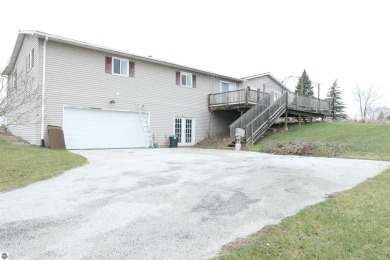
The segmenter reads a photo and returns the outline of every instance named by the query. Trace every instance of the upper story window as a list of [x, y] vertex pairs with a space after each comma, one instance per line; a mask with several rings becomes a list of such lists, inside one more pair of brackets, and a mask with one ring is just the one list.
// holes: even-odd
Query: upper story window
[[176, 85], [181, 86], [192, 88], [196, 88], [196, 75], [194, 75], [191, 73], [186, 72], [182, 72], [176, 71]]
[[128, 77], [129, 75], [129, 61], [127, 60], [116, 58], [113, 57], [112, 60], [112, 73], [116, 75], [120, 75]]
[[113, 57], [105, 57], [105, 71], [106, 73], [128, 77], [135, 77], [135, 63], [126, 59], [124, 59]]
[[192, 75], [191, 73], [181, 72], [180, 78], [180, 82], [181, 86], [192, 87]]
[[17, 77], [18, 77], [17, 73], [17, 69], [15, 69], [13, 73], [12, 80], [12, 86], [15, 90], [17, 87]]
[[26, 58], [26, 68], [27, 72], [31, 70], [34, 66], [34, 49], [32, 49], [28, 54]]

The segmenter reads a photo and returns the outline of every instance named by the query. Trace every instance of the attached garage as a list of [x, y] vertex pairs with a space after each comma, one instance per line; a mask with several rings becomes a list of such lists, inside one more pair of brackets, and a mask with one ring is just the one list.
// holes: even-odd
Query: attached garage
[[76, 108], [71, 107], [65, 107], [63, 117], [63, 126], [65, 141], [67, 149], [90, 149], [125, 148], [129, 148], [146, 147], [144, 135], [139, 113], [135, 112], [97, 109]]

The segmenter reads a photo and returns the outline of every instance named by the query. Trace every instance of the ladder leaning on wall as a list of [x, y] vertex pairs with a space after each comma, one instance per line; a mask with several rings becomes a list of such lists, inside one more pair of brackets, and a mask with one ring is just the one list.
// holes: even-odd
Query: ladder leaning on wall
[[138, 105], [138, 108], [140, 116], [142, 126], [145, 140], [146, 145], [146, 149], [147, 148], [151, 147], [154, 148], [153, 143], [149, 120], [148, 115], [146, 112], [145, 107], [144, 105]]

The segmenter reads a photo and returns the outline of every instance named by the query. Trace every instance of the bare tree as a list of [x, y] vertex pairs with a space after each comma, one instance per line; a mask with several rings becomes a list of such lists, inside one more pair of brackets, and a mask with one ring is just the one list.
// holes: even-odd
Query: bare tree
[[1, 123], [7, 126], [14, 125], [29, 125], [37, 123], [37, 110], [40, 106], [41, 98], [41, 93], [40, 88], [38, 88], [34, 81], [35, 79], [28, 76], [23, 73], [17, 74], [16, 71], [10, 76], [0, 74], [0, 123]]
[[375, 109], [377, 117], [375, 118], [378, 120], [384, 120], [388, 117], [390, 116], [390, 107], [382, 106], [383, 107], [378, 107]]
[[379, 112], [378, 108], [373, 106], [369, 106], [367, 109], [367, 113], [366, 117], [367, 121], [372, 121], [376, 120], [377, 116], [378, 116]]
[[367, 116], [367, 115], [372, 108], [373, 110], [373, 106], [381, 97], [378, 90], [372, 86], [366, 89], [363, 88], [358, 85], [357, 84], [355, 88], [352, 92], [354, 96], [356, 101], [359, 103], [360, 115], [361, 122], [366, 122]]

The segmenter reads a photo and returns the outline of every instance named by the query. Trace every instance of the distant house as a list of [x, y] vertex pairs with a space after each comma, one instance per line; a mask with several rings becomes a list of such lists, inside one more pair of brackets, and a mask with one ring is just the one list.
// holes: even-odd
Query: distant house
[[[259, 93], [268, 92], [275, 101], [288, 89], [268, 73], [246, 78], [235, 78], [156, 59], [137, 55], [37, 31], [19, 31], [17, 39], [8, 66], [2, 71], [2, 75], [8, 75], [10, 84], [17, 84], [16, 79], [21, 75], [27, 75], [34, 87], [41, 89], [43, 102], [31, 111], [36, 120], [26, 125], [9, 126], [9, 130], [16, 135], [20, 136], [32, 144], [50, 146], [47, 133], [47, 126], [52, 125], [62, 127], [68, 149], [117, 148], [146, 147], [150, 145], [152, 136], [159, 145], [169, 145], [169, 135], [175, 134], [179, 136], [179, 146], [190, 146], [207, 137], [229, 132], [228, 126], [251, 106], [240, 109], [215, 109], [210, 94], [229, 92], [233, 94], [217, 97], [219, 104], [239, 98], [239, 90], [251, 89], [250, 95], [252, 99]], [[9, 114], [10, 119], [17, 115]]]

